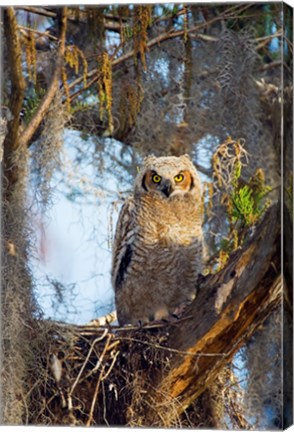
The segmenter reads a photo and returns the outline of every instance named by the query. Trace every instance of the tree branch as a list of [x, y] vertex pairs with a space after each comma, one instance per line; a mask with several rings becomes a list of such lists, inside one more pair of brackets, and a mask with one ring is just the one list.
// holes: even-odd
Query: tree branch
[[67, 7], [63, 7], [61, 12], [60, 27], [60, 43], [57, 55], [56, 67], [50, 84], [48, 90], [46, 94], [41, 101], [38, 109], [30, 122], [20, 138], [18, 143], [18, 147], [26, 146], [29, 145], [31, 139], [43, 120], [47, 113], [55, 95], [59, 87], [59, 80], [64, 57], [65, 47], [65, 43], [67, 23]]
[[271, 35], [259, 38], [256, 39], [256, 42], [260, 42], [256, 47], [256, 49], [257, 51], [261, 49], [269, 43], [272, 39], [282, 37], [284, 31], [280, 30], [274, 34], [271, 34]]
[[[177, 31], [169, 31], [162, 34], [148, 41], [147, 44], [148, 49], [165, 41], [168, 40], [179, 37], [184, 35], [185, 30], [179, 30]], [[204, 23], [199, 24], [187, 30], [187, 34], [194, 33], [208, 27], [216, 22], [226, 19], [230, 19], [232, 14], [225, 12], [218, 16], [213, 18], [209, 21]], [[112, 59], [112, 67], [115, 67], [126, 61], [134, 56], [134, 50], [130, 50], [130, 51], [116, 59]], [[90, 85], [93, 85], [98, 79], [98, 69], [92, 69], [89, 73], [88, 71], [87, 79], [93, 78]], [[83, 81], [83, 77], [79, 77], [71, 83], [69, 85], [69, 89], [71, 89], [78, 85]], [[84, 89], [78, 91], [71, 95], [71, 101], [75, 99], [81, 92], [90, 87], [89, 85]], [[207, 40], [208, 38], [202, 35], [198, 35], [200, 39], [204, 39]], [[215, 41], [210, 38], [209, 37], [210, 41]]]
[[172, 425], [175, 413], [162, 403], [163, 394], [166, 400], [177, 400], [179, 407], [176, 414], [178, 416], [213, 382], [221, 370], [238, 350], [250, 337], [256, 329], [280, 303], [281, 291], [280, 259], [279, 246], [280, 241], [279, 214], [279, 208], [277, 204], [268, 211], [266, 216], [257, 229], [256, 233], [246, 248], [237, 252], [223, 271], [208, 277], [200, 284], [198, 296], [185, 313], [186, 317], [191, 317], [175, 329], [170, 328], [169, 346], [180, 351], [189, 353], [189, 355], [174, 355], [170, 372], [162, 378], [159, 378], [155, 388], [154, 394], [150, 395], [157, 410], [151, 409], [146, 416], [146, 425], [168, 425]]
[[[52, 10], [48, 8], [35, 7], [27, 6], [17, 6], [16, 9], [19, 9], [29, 13], [31, 13], [52, 18], [57, 18], [58, 14]], [[110, 14], [104, 14], [105, 20], [104, 26], [106, 30], [114, 31], [119, 33], [121, 29], [120, 23], [114, 22], [119, 20], [119, 17], [114, 16]], [[68, 17], [67, 15], [68, 20], [76, 22], [77, 20], [72, 12], [68, 10]], [[87, 18], [87, 12], [80, 10], [80, 14], [81, 14], [84, 22]], [[124, 18], [121, 19], [124, 21]]]
[[58, 41], [58, 38], [52, 35], [47, 31], [40, 31], [24, 26], [18, 25], [18, 29], [26, 35], [30, 32], [34, 33], [37, 35], [47, 37], [50, 39], [55, 40], [53, 41]]
[[12, 162], [11, 159], [13, 151], [16, 149], [19, 132], [20, 116], [23, 102], [25, 87], [25, 82], [22, 71], [21, 60], [21, 48], [17, 30], [17, 23], [13, 7], [4, 8], [3, 16], [5, 24], [4, 25], [4, 33], [8, 48], [8, 57], [11, 85], [11, 91], [9, 97], [10, 102], [9, 107], [12, 119], [8, 121], [7, 130], [7, 134], [4, 143], [4, 163], [6, 174], [9, 178], [12, 174], [11, 166]]
[[23, 11], [27, 12], [44, 16], [52, 18], [56, 18], [57, 15], [56, 12], [52, 12], [40, 7], [24, 6], [16, 6], [15, 9], [23, 10]]

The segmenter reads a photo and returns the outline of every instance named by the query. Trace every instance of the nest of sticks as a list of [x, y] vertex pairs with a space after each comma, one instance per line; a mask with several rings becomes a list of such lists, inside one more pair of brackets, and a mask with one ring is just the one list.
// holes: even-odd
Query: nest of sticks
[[150, 408], [151, 402], [148, 398], [154, 379], [165, 371], [169, 366], [174, 353], [166, 344], [169, 334], [168, 329], [170, 324], [155, 324], [142, 327], [120, 327], [108, 324], [101, 326], [99, 322], [94, 321], [88, 325], [81, 326], [49, 321], [38, 322], [34, 343], [36, 352], [36, 364], [33, 371], [30, 386], [29, 416], [28, 423], [33, 424], [74, 425], [117, 425], [142, 426], [144, 422], [143, 415], [147, 404]]
[[[222, 418], [225, 410], [231, 421], [235, 418], [236, 408], [241, 412], [236, 396], [240, 391], [239, 386], [234, 383], [235, 377], [229, 365], [224, 370], [215, 383], [188, 407], [184, 410], [180, 408], [180, 402], [164, 394], [160, 394], [155, 385], [171, 370], [174, 357], [187, 354], [168, 347], [170, 333], [175, 326], [181, 325], [183, 318], [175, 322], [150, 324], [143, 327], [119, 327], [107, 322], [115, 319], [115, 315], [112, 314], [82, 326], [50, 321], [38, 321], [35, 326], [35, 334], [31, 341], [36, 356], [29, 385], [29, 399], [27, 403], [28, 418], [26, 423], [37, 425], [117, 426], [142, 427], [158, 426], [163, 427], [206, 427], [221, 426], [227, 428], [228, 424], [210, 422], [213, 417]], [[171, 413], [171, 421], [161, 418], [158, 412], [166, 406], [166, 411]], [[249, 428], [243, 416], [241, 420], [237, 422], [238, 428]]]

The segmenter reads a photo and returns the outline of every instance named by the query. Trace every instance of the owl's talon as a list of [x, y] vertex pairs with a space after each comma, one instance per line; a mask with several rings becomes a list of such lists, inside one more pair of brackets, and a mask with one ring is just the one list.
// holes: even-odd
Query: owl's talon
[[191, 302], [184, 302], [178, 306], [173, 312], [172, 315], [177, 317], [178, 320], [183, 314], [187, 307]]

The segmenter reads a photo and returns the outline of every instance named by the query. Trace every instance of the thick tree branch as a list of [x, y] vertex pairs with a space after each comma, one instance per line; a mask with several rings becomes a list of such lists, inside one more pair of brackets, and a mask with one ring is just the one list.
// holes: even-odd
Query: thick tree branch
[[9, 97], [10, 101], [9, 107], [11, 115], [11, 120], [8, 121], [7, 130], [7, 134], [4, 143], [4, 157], [3, 155], [5, 175], [9, 179], [14, 177], [13, 171], [11, 168], [12, 162], [11, 158], [14, 150], [16, 149], [19, 132], [19, 120], [23, 102], [25, 87], [25, 82], [22, 71], [21, 60], [21, 48], [17, 30], [17, 24], [15, 14], [13, 7], [4, 8], [3, 17], [4, 23], [4, 33], [8, 49], [8, 57], [11, 85], [11, 89]]
[[281, 291], [280, 260], [279, 243], [280, 243], [279, 212], [278, 206], [274, 205], [270, 210], [256, 232], [249, 245], [243, 250], [238, 251], [223, 271], [215, 275], [211, 275], [201, 283], [198, 296], [185, 313], [186, 318], [191, 317], [175, 329], [170, 329], [169, 346], [182, 352], [188, 352], [188, 355], [177, 355], [173, 357], [171, 371], [157, 382], [154, 393], [151, 397], [156, 407], [156, 411], [150, 409], [146, 416], [146, 424], [161, 424], [172, 425], [174, 413], [168, 409], [162, 398], [179, 401], [179, 407], [176, 414], [180, 415], [215, 379], [221, 370], [229, 361], [243, 343], [247, 341], [256, 329], [280, 303]]
[[65, 49], [65, 43], [67, 23], [67, 7], [63, 7], [61, 12], [60, 25], [60, 43], [57, 55], [56, 66], [50, 85], [46, 94], [43, 98], [38, 109], [30, 122], [20, 138], [18, 143], [18, 147], [25, 146], [29, 145], [31, 139], [43, 120], [47, 113], [57, 91], [59, 87], [59, 82], [61, 70], [62, 67]]

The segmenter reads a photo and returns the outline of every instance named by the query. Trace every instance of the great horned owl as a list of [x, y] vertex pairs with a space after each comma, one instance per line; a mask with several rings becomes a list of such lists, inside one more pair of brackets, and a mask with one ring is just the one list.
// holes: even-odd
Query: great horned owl
[[112, 268], [112, 282], [115, 293], [115, 298], [118, 320], [121, 325], [128, 323], [143, 323], [164, 318], [170, 314], [181, 304], [191, 300], [195, 297], [197, 276], [202, 271], [204, 247], [202, 227], [203, 217], [203, 211], [200, 180], [197, 172], [189, 156], [184, 155], [179, 157], [160, 157], [150, 156], [145, 158], [143, 166], [138, 175], [135, 182], [134, 194], [127, 199], [120, 212], [114, 242]]

